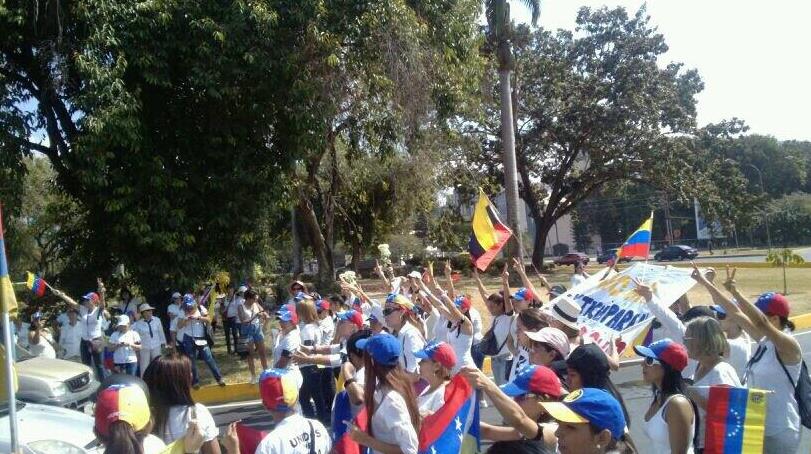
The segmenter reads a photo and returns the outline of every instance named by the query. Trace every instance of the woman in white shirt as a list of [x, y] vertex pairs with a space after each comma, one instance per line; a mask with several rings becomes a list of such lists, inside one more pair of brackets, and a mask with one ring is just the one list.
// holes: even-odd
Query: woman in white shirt
[[[300, 365], [299, 369], [304, 380], [300, 391], [299, 402], [302, 408], [302, 414], [307, 418], [315, 418], [324, 423], [330, 423], [329, 406], [325, 401], [321, 386], [321, 373], [315, 365]], [[296, 306], [296, 310], [300, 323], [301, 346], [314, 347], [322, 344], [322, 334], [319, 323], [315, 302], [311, 299], [303, 299]]]
[[162, 350], [166, 345], [166, 340], [162, 324], [159, 318], [153, 316], [154, 308], [147, 303], [140, 305], [139, 310], [141, 314], [141, 318], [133, 324], [133, 329], [140, 336], [142, 344], [139, 353], [139, 358], [141, 377], [150, 363], [162, 354]]
[[299, 320], [296, 310], [295, 305], [289, 304], [284, 306], [276, 313], [276, 317], [279, 321], [280, 329], [280, 334], [276, 337], [272, 353], [273, 357], [272, 363], [274, 368], [283, 369], [287, 369], [292, 375], [300, 388], [303, 381], [298, 365], [292, 360], [293, 353], [299, 349], [301, 344], [301, 336], [298, 328]]
[[247, 359], [249, 370], [251, 374], [251, 383], [258, 383], [254, 360], [254, 349], [258, 355], [263, 370], [268, 368], [264, 341], [263, 324], [266, 319], [266, 313], [259, 303], [259, 297], [257, 292], [252, 289], [248, 289], [244, 294], [244, 302], [237, 307], [237, 311], [240, 325], [240, 336], [248, 341], [248, 352]]
[[436, 412], [444, 405], [445, 388], [452, 378], [452, 370], [457, 369], [457, 356], [452, 347], [447, 342], [429, 341], [422, 350], [415, 352], [415, 356], [420, 359], [419, 368], [420, 377], [429, 384], [417, 398], [418, 405], [420, 414], [423, 418]]
[[62, 349], [61, 358], [68, 360], [81, 361], [80, 350], [81, 335], [82, 331], [82, 326], [78, 320], [78, 311], [73, 308], [68, 308], [67, 313], [68, 321], [61, 326], [59, 334], [59, 345]]
[[799, 407], [795, 395], [795, 387], [801, 373], [802, 359], [802, 351], [798, 342], [791, 333], [795, 327], [788, 318], [790, 311], [788, 300], [782, 295], [771, 292], [762, 294], [754, 305], [738, 291], [735, 279], [735, 269], [727, 269], [727, 278], [723, 285], [732, 295], [734, 301], [722, 293], [694, 267], [693, 277], [709, 291], [715, 302], [723, 307], [729, 317], [738, 324], [754, 339], [760, 339], [745, 374], [744, 384], [748, 387], [772, 391], [767, 400], [764, 447], [764, 454], [794, 454], [799, 446], [801, 429]]
[[355, 441], [371, 449], [377, 454], [399, 451], [403, 454], [416, 454], [418, 449], [418, 435], [420, 424], [419, 412], [411, 380], [399, 364], [402, 353], [401, 343], [392, 335], [383, 333], [358, 341], [356, 346], [365, 351], [364, 362], [365, 381], [364, 388], [364, 398], [367, 414], [371, 422], [366, 433], [350, 423], [350, 437]]
[[[318, 319], [318, 323], [321, 333], [321, 341], [319, 345], [324, 346], [331, 345], [336, 338], [336, 331], [335, 322], [330, 300], [325, 299], [319, 299], [315, 302]], [[325, 367], [319, 369], [321, 393], [327, 409], [331, 408], [336, 392], [336, 380], [339, 371], [339, 367]]]
[[52, 359], [56, 359], [56, 352], [54, 348], [54, 341], [49, 329], [43, 325], [45, 325], [42, 319], [42, 315], [39, 311], [31, 316], [30, 332], [28, 332], [29, 348], [32, 355], [39, 357]]
[[699, 429], [697, 447], [703, 450], [706, 421], [707, 400], [709, 396], [709, 387], [713, 385], [728, 385], [734, 387], [740, 387], [741, 385], [736, 372], [732, 366], [723, 360], [724, 352], [728, 350], [727, 341], [718, 321], [710, 317], [699, 317], [689, 321], [686, 327], [684, 338], [689, 357], [697, 361], [698, 365], [692, 378], [694, 383], [688, 390], [687, 396], [697, 405], [699, 414]]
[[125, 315], [120, 315], [117, 321], [116, 330], [110, 337], [109, 344], [113, 349], [113, 357], [117, 373], [122, 373], [130, 375], [136, 375], [138, 361], [137, 352], [141, 350], [141, 339], [137, 332], [129, 329], [129, 317]]
[[414, 305], [409, 299], [402, 295], [392, 294], [387, 299], [384, 311], [385, 323], [392, 330], [401, 346], [400, 364], [413, 382], [419, 381], [418, 366], [414, 352], [422, 349], [425, 344], [424, 334], [420, 330], [422, 325], [413, 312]]
[[[435, 338], [436, 341], [448, 343], [454, 351], [457, 361], [452, 370], [453, 375], [462, 367], [468, 366], [475, 367], [472, 356], [470, 352], [473, 341], [473, 326], [470, 314], [472, 303], [468, 296], [458, 296], [452, 302], [444, 292], [437, 298], [427, 288], [424, 282], [420, 282], [426, 297], [440, 314], [442, 320], [448, 320], [449, 327], [445, 339]], [[438, 286], [434, 290], [440, 290]]]
[[154, 360], [145, 371], [144, 380], [148, 386], [154, 421], [153, 433], [168, 444], [184, 436], [187, 432], [191, 422], [195, 420], [203, 437], [202, 454], [220, 454], [220, 448], [217, 438], [219, 430], [210, 412], [203, 404], [195, 403], [191, 394], [192, 382], [191, 363], [187, 356], [176, 354], [166, 356], [162, 356]]

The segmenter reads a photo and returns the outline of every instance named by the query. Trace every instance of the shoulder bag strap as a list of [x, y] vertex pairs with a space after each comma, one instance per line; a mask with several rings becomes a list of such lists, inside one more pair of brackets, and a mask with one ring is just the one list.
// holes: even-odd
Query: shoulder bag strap
[[[505, 345], [510, 336], [510, 333], [508, 332], [504, 340], [500, 346], [499, 347], [496, 354], [500, 353]], [[493, 328], [494, 334], [495, 337], [495, 324], [496, 320], [494, 320]]]
[[778, 361], [786, 375], [791, 384], [793, 389], [796, 391], [797, 384], [794, 381], [790, 375], [790, 374], [779, 355], [775, 347], [775, 354]]

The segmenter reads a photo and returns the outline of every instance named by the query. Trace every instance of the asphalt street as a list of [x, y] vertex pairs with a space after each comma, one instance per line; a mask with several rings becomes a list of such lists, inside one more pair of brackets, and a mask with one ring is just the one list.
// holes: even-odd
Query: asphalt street
[[[641, 423], [651, 400], [651, 389], [641, 382], [641, 367], [638, 361], [632, 361], [624, 364], [620, 370], [612, 374], [612, 379], [619, 389], [625, 401], [631, 420], [631, 434], [641, 453], [650, 453], [649, 441], [643, 432]], [[272, 429], [272, 422], [268, 414], [257, 400], [209, 407], [221, 431], [232, 421], [242, 420], [246, 424], [257, 429], [268, 430]], [[802, 346], [806, 362], [811, 362], [811, 331], [806, 331], [796, 335]], [[494, 408], [490, 407], [481, 409], [481, 420], [494, 424], [499, 424], [503, 420]], [[800, 452], [811, 452], [811, 438], [804, 428]]]

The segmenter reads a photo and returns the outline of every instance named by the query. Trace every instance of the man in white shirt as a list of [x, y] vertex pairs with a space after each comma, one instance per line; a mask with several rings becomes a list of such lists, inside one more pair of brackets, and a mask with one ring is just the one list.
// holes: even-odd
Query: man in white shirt
[[42, 318], [41, 312], [37, 312], [31, 316], [31, 328], [28, 334], [29, 342], [29, 350], [33, 356], [52, 359], [56, 359], [56, 353], [53, 345], [54, 341]]
[[139, 310], [141, 317], [138, 321], [133, 324], [133, 330], [138, 333], [141, 339], [141, 349], [138, 354], [140, 371], [142, 377], [149, 364], [156, 358], [161, 355], [162, 350], [166, 345], [166, 340], [161, 320], [153, 315], [154, 308], [147, 303], [140, 305]]
[[66, 313], [67, 318], [67, 322], [61, 326], [59, 336], [59, 345], [61, 348], [61, 358], [66, 360], [81, 361], [80, 346], [82, 335], [82, 326], [78, 320], [78, 311], [73, 308], [69, 308]]
[[178, 292], [174, 292], [171, 297], [170, 303], [167, 307], [168, 324], [170, 337], [168, 346], [173, 349], [180, 347], [181, 339], [176, 338], [176, 332], [177, 316], [181, 313], [182, 295]]
[[323, 424], [316, 420], [305, 418], [295, 411], [298, 398], [298, 387], [296, 381], [286, 370], [278, 369], [270, 369], [262, 373], [259, 384], [261, 400], [270, 413], [275, 425], [274, 429], [264, 437], [256, 449], [255, 454], [293, 454], [326, 453], [330, 452], [332, 445], [330, 436]]
[[199, 377], [196, 362], [198, 357], [206, 363], [215, 379], [221, 387], [225, 385], [215, 360], [207, 343], [206, 336], [207, 325], [211, 323], [206, 309], [198, 305], [192, 294], [186, 294], [183, 298], [183, 311], [177, 318], [177, 336], [182, 339], [183, 352], [191, 359], [193, 382], [195, 389], [199, 388]]
[[571, 278], [570, 282], [571, 288], [574, 288], [586, 281], [589, 276], [585, 271], [585, 267], [582, 262], [578, 262], [573, 266], [575, 266], [574, 273]]
[[78, 320], [82, 327], [82, 339], [80, 343], [80, 352], [83, 364], [94, 367], [99, 382], [104, 379], [102, 355], [103, 343], [102, 325], [105, 320], [109, 319], [109, 314], [105, 307], [105, 288], [102, 282], [98, 278], [98, 292], [90, 292], [81, 297], [81, 304], [76, 303], [73, 299], [60, 290], [52, 288], [52, 292], [78, 311], [79, 316]]

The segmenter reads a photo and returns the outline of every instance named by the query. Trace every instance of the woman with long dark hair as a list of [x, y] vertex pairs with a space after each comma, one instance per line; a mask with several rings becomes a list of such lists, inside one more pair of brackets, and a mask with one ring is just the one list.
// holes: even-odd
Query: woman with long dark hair
[[662, 454], [692, 454], [698, 438], [698, 411], [696, 405], [687, 397], [688, 387], [681, 373], [687, 365], [688, 354], [684, 346], [667, 338], [653, 343], [648, 346], [634, 346], [635, 353], [645, 358], [642, 367], [643, 380], [653, 386], [654, 398], [645, 415], [643, 426], [645, 432], [652, 441], [651, 452]]
[[251, 383], [258, 383], [258, 378], [255, 369], [254, 356], [258, 355], [263, 370], [268, 369], [267, 358], [264, 340], [263, 325], [268, 318], [267, 314], [259, 303], [259, 295], [254, 289], [248, 289], [244, 294], [244, 302], [237, 307], [237, 311], [240, 328], [240, 337], [247, 339], [247, 345], [248, 351], [247, 360], [251, 377]]
[[368, 432], [361, 431], [355, 426], [350, 424], [350, 435], [353, 440], [372, 449], [374, 453], [387, 454], [416, 454], [418, 449], [418, 435], [420, 424], [420, 416], [411, 380], [399, 364], [402, 348], [397, 338], [389, 334], [383, 333], [358, 341], [356, 346], [365, 351], [364, 360], [365, 383], [364, 388], [364, 400], [369, 420]]
[[144, 374], [144, 380], [149, 388], [152, 409], [155, 423], [153, 432], [166, 443], [170, 443], [183, 436], [186, 432], [190, 423], [195, 420], [203, 435], [204, 442], [202, 448], [202, 454], [220, 454], [220, 448], [217, 438], [219, 431], [213, 418], [205, 406], [194, 401], [191, 395], [192, 381], [191, 363], [187, 356], [176, 354], [156, 358], [147, 368]]
[[566, 359], [566, 380], [569, 391], [585, 388], [597, 388], [602, 389], [609, 393], [619, 402], [623, 412], [624, 419], [629, 426], [631, 421], [622, 396], [610, 379], [610, 367], [607, 355], [595, 344], [585, 344], [574, 349]]

